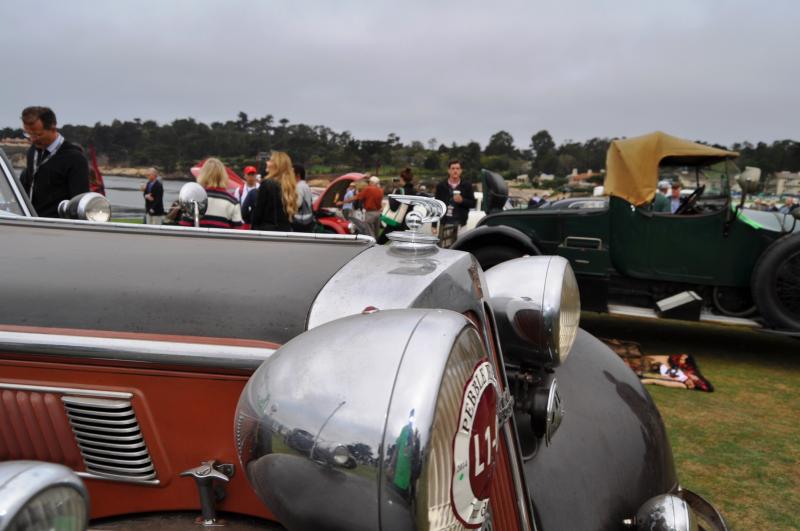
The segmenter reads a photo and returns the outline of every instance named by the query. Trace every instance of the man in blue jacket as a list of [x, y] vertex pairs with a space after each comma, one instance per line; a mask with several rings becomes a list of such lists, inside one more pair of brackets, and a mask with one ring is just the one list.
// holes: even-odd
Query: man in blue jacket
[[163, 200], [163, 186], [158, 177], [156, 168], [150, 168], [147, 172], [147, 182], [143, 191], [145, 202], [145, 224], [162, 225], [164, 213]]

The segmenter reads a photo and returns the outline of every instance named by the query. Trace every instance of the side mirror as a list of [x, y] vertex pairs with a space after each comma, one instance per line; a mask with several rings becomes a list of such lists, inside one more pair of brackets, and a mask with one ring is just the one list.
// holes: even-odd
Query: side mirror
[[796, 207], [790, 212], [794, 219], [800, 221], [800, 207]]
[[577, 282], [569, 262], [561, 256], [539, 256], [521, 258], [501, 263], [485, 273], [492, 308], [495, 314], [500, 339], [505, 357], [519, 364], [559, 364], [565, 360], [576, 337], [580, 318], [580, 300]]
[[61, 201], [58, 206], [58, 213], [59, 217], [69, 219], [77, 219], [100, 222], [106, 222], [110, 220], [111, 216], [111, 204], [105, 196], [94, 192], [88, 192], [76, 196], [68, 200]]
[[208, 204], [208, 197], [206, 192], [201, 185], [195, 182], [190, 182], [182, 186], [179, 195], [178, 201], [182, 211], [193, 218], [195, 227], [199, 227], [199, 220], [206, 212]]
[[88, 524], [89, 508], [88, 493], [80, 479], [69, 469], [62, 465], [33, 461], [8, 461], [0, 464], [0, 529], [86, 529]]

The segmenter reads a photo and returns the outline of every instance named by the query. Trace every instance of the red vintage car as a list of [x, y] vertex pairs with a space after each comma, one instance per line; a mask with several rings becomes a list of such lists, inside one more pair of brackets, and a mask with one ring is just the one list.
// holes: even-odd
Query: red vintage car
[[321, 232], [340, 234], [350, 234], [364, 232], [359, 230], [356, 224], [341, 217], [336, 203], [343, 198], [347, 189], [350, 184], [364, 179], [366, 176], [361, 173], [347, 173], [331, 181], [319, 197], [318, 196], [313, 205], [313, 209], [316, 221], [321, 227]]

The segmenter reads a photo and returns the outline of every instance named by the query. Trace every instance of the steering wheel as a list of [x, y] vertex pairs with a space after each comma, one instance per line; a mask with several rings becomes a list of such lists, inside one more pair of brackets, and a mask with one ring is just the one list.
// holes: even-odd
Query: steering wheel
[[685, 214], [692, 210], [700, 196], [702, 195], [705, 189], [705, 185], [702, 185], [694, 190], [690, 195], [685, 198], [674, 214], [677, 215]]

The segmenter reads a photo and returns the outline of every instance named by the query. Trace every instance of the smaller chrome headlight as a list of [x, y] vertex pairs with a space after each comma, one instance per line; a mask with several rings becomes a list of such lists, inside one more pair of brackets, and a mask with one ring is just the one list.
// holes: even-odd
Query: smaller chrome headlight
[[662, 494], [654, 497], [644, 503], [637, 513], [635, 518], [624, 522], [628, 527], [632, 527], [638, 531], [698, 531], [698, 526], [694, 513], [687, 502], [677, 496], [669, 494]]
[[111, 205], [107, 198], [100, 194], [93, 192], [88, 192], [63, 201], [58, 205], [58, 213], [60, 217], [65, 218], [86, 220], [100, 222], [108, 222], [111, 216]]
[[487, 272], [486, 277], [492, 307], [496, 316], [502, 346], [505, 355], [520, 363], [561, 363], [566, 359], [576, 337], [580, 319], [580, 300], [577, 282], [569, 262], [561, 257], [550, 256], [546, 257], [526, 257], [502, 263]]
[[561, 398], [558, 392], [558, 385], [556, 377], [552, 377], [548, 385], [543, 386], [537, 389], [534, 394], [531, 413], [531, 426], [535, 434], [540, 437], [544, 437], [546, 445], [549, 445], [564, 416], [564, 410]]
[[0, 464], [0, 528], [4, 531], [20, 531], [32, 529], [51, 529], [82, 530], [87, 528], [89, 511], [87, 491], [78, 477], [69, 469], [61, 465], [30, 461], [12, 461]]

